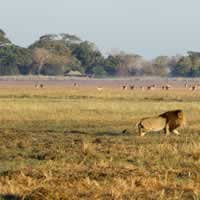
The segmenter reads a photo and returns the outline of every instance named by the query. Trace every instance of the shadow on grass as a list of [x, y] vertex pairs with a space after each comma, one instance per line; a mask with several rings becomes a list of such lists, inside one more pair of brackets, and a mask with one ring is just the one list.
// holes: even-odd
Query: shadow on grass
[[0, 200], [22, 200], [22, 198], [16, 195], [11, 194], [7, 194], [3, 195], [0, 194]]
[[64, 134], [68, 135], [66, 134], [73, 134], [71, 135], [76, 134], [89, 134], [89, 133], [85, 131], [75, 130], [66, 130], [65, 129]]
[[90, 133], [86, 131], [74, 130], [66, 130], [65, 129], [64, 134], [68, 135], [72, 134], [70, 135], [85, 135], [100, 136], [128, 136], [133, 135], [128, 132], [123, 131], [119, 132], [107, 131], [100, 132], [94, 133], [96, 132]]
[[128, 132], [111, 132], [107, 131], [109, 132], [100, 132], [93, 134], [96, 136], [115, 136], [113, 137], [120, 136], [128, 136], [133, 135]]

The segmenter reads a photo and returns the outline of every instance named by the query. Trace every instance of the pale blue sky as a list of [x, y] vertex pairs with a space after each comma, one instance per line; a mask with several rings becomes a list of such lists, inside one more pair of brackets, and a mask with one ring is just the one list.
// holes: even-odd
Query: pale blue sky
[[85, 40], [93, 41], [99, 48], [104, 53], [108, 52], [112, 49], [122, 50], [129, 53], [136, 53], [142, 55], [147, 58], [152, 58], [159, 55], [167, 55], [184, 54], [189, 50], [200, 51], [200, 0], [0, 0], [0, 28], [6, 31], [9, 38], [15, 43], [22, 46], [27, 46], [36, 40], [42, 35], [48, 33], [66, 33], [75, 34]]

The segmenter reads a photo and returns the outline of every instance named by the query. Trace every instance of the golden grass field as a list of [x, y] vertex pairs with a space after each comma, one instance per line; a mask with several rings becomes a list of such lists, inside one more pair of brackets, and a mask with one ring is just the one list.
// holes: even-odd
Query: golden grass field
[[[183, 199], [200, 200], [200, 91], [178, 90], [164, 91], [160, 90], [150, 91], [131, 90], [124, 91], [119, 88], [108, 88], [98, 92], [96, 88], [53, 87], [54, 86], [37, 89], [32, 86], [5, 86], [0, 88], [0, 200], [51, 200], [66, 199], [73, 200], [78, 199], [127, 200], [136, 199], [141, 200], [145, 199], [168, 200]], [[180, 130], [181, 136], [172, 135], [166, 136], [162, 133], [150, 133], [141, 138], [134, 127], [137, 121], [143, 117], [157, 115], [171, 109], [183, 109], [187, 117], [187, 126]], [[122, 131], [128, 127], [128, 133], [122, 135]]]

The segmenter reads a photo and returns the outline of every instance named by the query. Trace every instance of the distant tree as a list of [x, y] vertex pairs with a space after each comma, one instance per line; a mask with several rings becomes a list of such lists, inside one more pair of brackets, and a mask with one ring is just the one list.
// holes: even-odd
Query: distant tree
[[56, 40], [57, 36], [56, 34], [48, 34], [41, 36], [39, 40], [42, 41], [51, 41]]
[[171, 57], [165, 56], [159, 56], [152, 60], [148, 61], [139, 55], [129, 54], [119, 51], [111, 52], [109, 56], [105, 58], [97, 48], [94, 43], [87, 41], [82, 41], [79, 37], [67, 33], [57, 34], [47, 34], [42, 36], [27, 48], [23, 48], [15, 45], [8, 39], [5, 32], [0, 28], [0, 75], [14, 75], [21, 74], [25, 75], [31, 73], [35, 74], [54, 75], [61, 75], [72, 70], [83, 72], [81, 73], [93, 74], [98, 77], [107, 76], [135, 76], [139, 75], [141, 76], [145, 75], [150, 76], [181, 76], [200, 77], [200, 52], [189, 51], [187, 56], [175, 56]]
[[71, 53], [69, 48], [67, 47], [66, 47], [65, 43], [61, 40], [53, 40], [53, 36], [51, 35], [46, 35], [39, 38], [41, 39], [35, 42], [31, 45], [30, 44], [29, 49], [32, 49], [33, 50], [37, 48], [40, 48], [48, 50], [51, 54], [52, 53], [60, 55], [61, 53], [61, 55], [65, 55], [67, 56], [71, 54], [69, 53]]
[[1, 35], [5, 35], [5, 32], [1, 29], [0, 28], [0, 33]]
[[12, 51], [15, 56], [15, 62], [17, 63], [15, 63], [18, 69], [20, 74], [26, 75], [30, 73], [31, 66], [33, 61], [32, 58], [32, 53], [29, 49], [16, 46], [13, 45], [12, 47], [8, 47], [13, 49]]
[[103, 77], [107, 76], [107, 72], [105, 71], [103, 66], [95, 66], [92, 70], [93, 74], [97, 77]]
[[86, 73], [90, 73], [92, 72], [92, 68], [96, 66], [101, 65], [104, 61], [104, 59], [100, 52], [101, 51], [98, 51], [93, 43], [90, 43], [86, 41], [85, 42], [81, 42], [80, 44], [73, 45], [72, 50], [72, 55], [74, 56], [80, 61], [81, 65], [84, 69]]
[[200, 52], [196, 52], [190, 51], [189, 50], [188, 55], [192, 63], [190, 74], [190, 76], [195, 77], [199, 77], [200, 75]]
[[[65, 34], [56, 35], [52, 34], [47, 35], [41, 36], [39, 40], [30, 45], [29, 49], [33, 50], [34, 54], [34, 60], [36, 61], [33, 68], [34, 73], [38, 73], [41, 72], [42, 74], [53, 75], [60, 74], [58, 75], [64, 74], [65, 71], [76, 70], [83, 71], [81, 67], [79, 66], [81, 65], [80, 61], [73, 56], [71, 52], [71, 50], [68, 46], [67, 42], [74, 40], [78, 40], [79, 39], [74, 36], [73, 36]], [[39, 56], [38, 54], [37, 55], [38, 49], [42, 49], [42, 53], [39, 51]], [[38, 69], [39, 71], [37, 72], [37, 67]]]
[[200, 52], [197, 52], [189, 51], [187, 56], [183, 56], [179, 58], [173, 66], [171, 72], [172, 70], [171, 74], [174, 76], [182, 76], [195, 77], [199, 77], [200, 75]]
[[183, 56], [177, 63], [173, 68], [172, 71], [173, 69], [172, 74], [175, 76], [190, 76], [191, 71], [192, 67], [192, 63], [191, 58], [187, 56]]
[[82, 41], [80, 38], [75, 35], [68, 34], [66, 33], [62, 33], [61, 35], [60, 33], [61, 40], [63, 40], [67, 46], [71, 47], [71, 45], [81, 43]]
[[[37, 48], [35, 49], [34, 50], [33, 57], [34, 65], [33, 69], [33, 73], [39, 74], [50, 75], [63, 75], [66, 71], [70, 71], [73, 67], [71, 64], [71, 62], [76, 62], [71, 60], [71, 56], [70, 58], [64, 54], [62, 55], [61, 53], [57, 54], [53, 53], [53, 51], [51, 52], [48, 50], [41, 48]], [[77, 66], [76, 70], [78, 68]]]
[[16, 60], [17, 58], [15, 52], [14, 54], [14, 50], [12, 46], [11, 47], [5, 46], [6, 47], [1, 47], [0, 50], [0, 74], [3, 75], [14, 75], [19, 74], [18, 68], [17, 67]]
[[142, 67], [142, 71], [141, 75], [148, 76], [155, 76], [155, 72], [153, 62], [151, 61], [149, 61], [145, 63], [144, 64]]
[[154, 75], [163, 76], [168, 76], [170, 73], [170, 58], [167, 56], [158, 56], [157, 58], [153, 60], [153, 63]]
[[5, 32], [1, 29], [0, 30], [0, 47], [3, 46], [5, 46], [7, 44], [11, 44], [11, 42], [6, 36]]
[[56, 57], [60, 56], [61, 60], [64, 55], [68, 61], [66, 68], [67, 71], [74, 70], [74, 69], [83, 72], [89, 73], [89, 74], [93, 73], [93, 68], [97, 66], [102, 66], [104, 62], [104, 58], [101, 53], [101, 52], [97, 50], [96, 46], [92, 43], [87, 41], [82, 42], [80, 38], [74, 35], [66, 34], [67, 33], [63, 33], [58, 35], [53, 34], [49, 34], [41, 36], [39, 40], [30, 45], [29, 49], [35, 50], [36, 48], [40, 48], [48, 50], [48, 51], [53, 57], [58, 56]]
[[48, 60], [50, 56], [50, 55], [49, 51], [43, 48], [36, 48], [35, 50], [34, 48], [33, 55], [33, 61], [35, 65], [36, 63], [37, 67], [37, 74], [40, 74], [43, 67], [48, 61]]
[[13, 66], [9, 65], [4, 65], [0, 64], [0, 75], [18, 75], [19, 73], [17, 66], [11, 65]]
[[104, 61], [104, 69], [108, 75], [112, 76], [116, 76], [117, 73], [117, 69], [119, 65], [120, 60], [117, 56], [109, 55]]
[[142, 68], [145, 62], [143, 58], [141, 56], [133, 54], [127, 54], [123, 52], [120, 52], [120, 53], [110, 56], [105, 61], [105, 69], [117, 74], [117, 75], [122, 76], [130, 76], [139, 75], [143, 73], [142, 70]]
[[138, 75], [142, 75], [144, 74], [143, 69], [143, 68], [146, 64], [146, 62], [141, 56], [133, 54], [130, 54], [126, 56], [126, 61], [127, 59], [126, 63], [129, 73], [132, 76]]
[[65, 71], [67, 71], [68, 68], [67, 65], [70, 64], [70, 60], [65, 56], [55, 54], [51, 53], [47, 60], [47, 62], [43, 68], [42, 71], [43, 74], [52, 75], [63, 75]]
[[187, 52], [189, 57], [193, 60], [199, 59], [200, 57], [200, 52], [190, 51]]

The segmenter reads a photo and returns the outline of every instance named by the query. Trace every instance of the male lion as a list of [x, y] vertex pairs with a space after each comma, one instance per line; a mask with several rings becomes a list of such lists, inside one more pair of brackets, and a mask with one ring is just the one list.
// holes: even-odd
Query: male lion
[[159, 116], [144, 118], [139, 121], [136, 126], [137, 126], [138, 130], [140, 135], [143, 136], [147, 133], [153, 131], [159, 131], [164, 130], [165, 134], [169, 136], [170, 132], [174, 133], [178, 135], [179, 135], [179, 133], [176, 129], [184, 125], [185, 123], [185, 116], [182, 110], [173, 110], [160, 114]]

